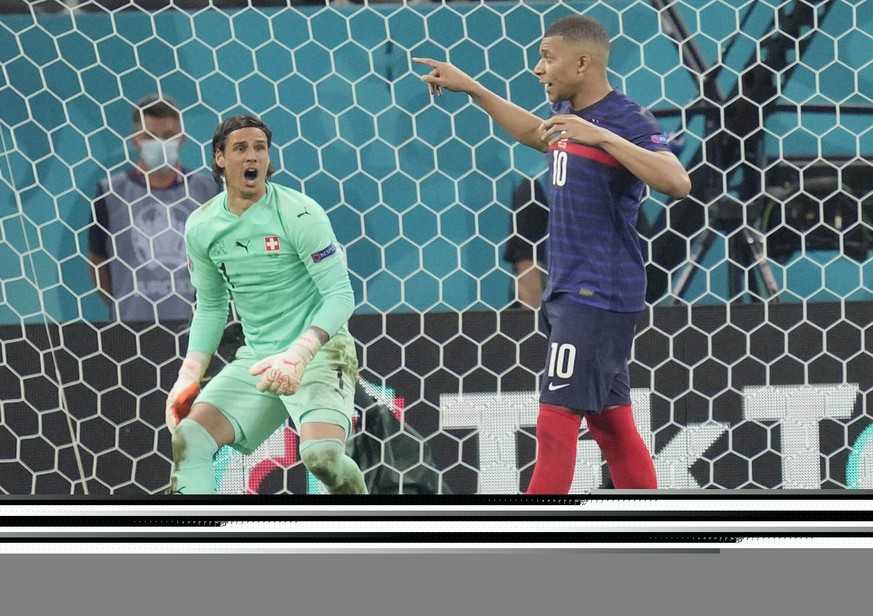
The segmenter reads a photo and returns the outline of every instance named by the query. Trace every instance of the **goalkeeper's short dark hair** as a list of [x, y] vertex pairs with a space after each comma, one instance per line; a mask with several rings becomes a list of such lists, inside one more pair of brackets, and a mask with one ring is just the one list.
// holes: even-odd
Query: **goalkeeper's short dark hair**
[[181, 122], [181, 118], [178, 105], [175, 100], [170, 97], [165, 95], [151, 94], [140, 99], [134, 106], [132, 112], [132, 122], [134, 126], [143, 127], [145, 116], [159, 118], [171, 118]]
[[[223, 184], [223, 178], [224, 170], [215, 164], [215, 157], [218, 152], [223, 150], [226, 145], [228, 137], [232, 132], [244, 128], [257, 128], [263, 131], [267, 139], [268, 149], [272, 143], [272, 133], [268, 126], [257, 116], [245, 114], [240, 114], [228, 118], [219, 124], [214, 133], [212, 140], [212, 176], [219, 185]], [[269, 180], [276, 170], [271, 162], [267, 171], [266, 178]]]

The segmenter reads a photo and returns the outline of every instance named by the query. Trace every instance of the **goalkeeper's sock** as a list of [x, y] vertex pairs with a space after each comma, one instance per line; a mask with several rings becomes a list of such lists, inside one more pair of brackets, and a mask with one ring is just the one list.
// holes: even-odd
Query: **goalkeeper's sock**
[[565, 408], [545, 404], [541, 404], [536, 426], [537, 456], [533, 474], [527, 490], [525, 494], [567, 494], [571, 486], [576, 463], [578, 432], [581, 424], [581, 416]]
[[601, 449], [607, 462], [610, 474], [616, 489], [657, 489], [657, 479], [651, 455], [635, 424], [631, 406], [625, 405], [608, 409], [599, 415], [588, 413], [586, 417], [590, 433]]
[[177, 426], [172, 437], [172, 448], [175, 468], [171, 480], [170, 492], [176, 494], [212, 494], [217, 493], [213, 463], [213, 457], [218, 450], [218, 445], [208, 431], [199, 423], [191, 419], [185, 418]]
[[340, 439], [327, 438], [309, 440], [301, 443], [299, 450], [305, 466], [318, 480], [322, 482], [331, 494], [367, 494], [366, 484], [361, 470], [352, 458], [345, 454], [344, 444]]

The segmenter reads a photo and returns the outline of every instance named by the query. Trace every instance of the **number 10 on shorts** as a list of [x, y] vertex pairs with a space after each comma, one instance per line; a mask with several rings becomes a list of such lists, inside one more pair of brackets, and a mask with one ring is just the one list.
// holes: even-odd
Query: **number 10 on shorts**
[[560, 344], [553, 342], [550, 346], [550, 356], [548, 368], [548, 377], [568, 378], [572, 376], [575, 367], [576, 349], [574, 345], [568, 343]]

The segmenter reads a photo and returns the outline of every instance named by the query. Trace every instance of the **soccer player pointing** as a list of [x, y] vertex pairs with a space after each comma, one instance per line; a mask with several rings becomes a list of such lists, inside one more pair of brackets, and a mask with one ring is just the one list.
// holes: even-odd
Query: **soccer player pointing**
[[583, 415], [606, 460], [616, 489], [652, 489], [658, 487], [652, 458], [636, 427], [631, 409], [628, 363], [637, 322], [644, 309], [646, 277], [636, 224], [645, 184], [674, 198], [684, 198], [691, 189], [690, 179], [650, 113], [610, 86], [606, 75], [610, 40], [604, 28], [590, 17], [577, 15], [556, 20], [546, 31], [540, 45], [541, 58], [534, 69], [552, 105], [552, 116], [546, 121], [491, 92], [450, 63], [421, 58], [412, 59], [434, 69], [422, 78], [433, 94], [441, 95], [443, 89], [467, 93], [505, 130], [522, 144], [550, 153], [550, 205], [548, 282], [544, 293], [541, 313], [548, 337], [549, 350], [541, 392], [537, 429], [537, 458], [528, 494], [566, 494], [570, 489], [575, 467], [578, 432]]
[[[186, 224], [185, 238], [196, 301], [186, 357], [167, 400], [167, 424], [173, 433], [172, 442], [175, 467], [171, 482], [172, 493], [216, 493], [212, 457], [222, 445], [230, 445], [244, 454], [250, 454], [290, 417], [299, 431], [302, 462], [333, 493], [367, 493], [363, 476], [355, 462], [345, 454], [344, 444], [351, 428], [357, 367], [355, 348], [346, 325], [355, 305], [345, 259], [324, 210], [311, 199], [298, 192], [268, 181], [273, 171], [269, 155], [272, 131], [255, 116], [237, 115], [218, 125], [213, 137], [213, 175], [226, 189], [192, 213]], [[199, 383], [220, 340], [227, 319], [229, 298], [234, 301], [247, 344], [199, 393]]]

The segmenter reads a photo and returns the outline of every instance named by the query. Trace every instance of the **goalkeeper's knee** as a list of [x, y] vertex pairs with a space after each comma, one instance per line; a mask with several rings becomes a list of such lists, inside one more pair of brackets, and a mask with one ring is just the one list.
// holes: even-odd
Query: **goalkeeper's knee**
[[218, 450], [218, 445], [206, 428], [196, 421], [185, 417], [177, 426], [172, 436], [172, 449], [174, 461], [177, 465], [185, 460], [198, 461], [211, 461], [213, 456]]
[[306, 441], [301, 444], [300, 451], [303, 462], [307, 469], [329, 488], [337, 483], [337, 479], [342, 469], [342, 459], [345, 455], [343, 442], [338, 439], [327, 438]]
[[212, 493], [216, 491], [212, 459], [218, 449], [218, 445], [206, 428], [199, 423], [186, 417], [178, 425], [172, 435], [172, 448], [175, 467], [171, 482], [171, 492], [194, 494]]
[[344, 443], [340, 439], [327, 438], [306, 441], [300, 444], [300, 452], [303, 462], [307, 469], [333, 493], [355, 494], [360, 493], [366, 493], [366, 486], [361, 472], [357, 465], [352, 459], [345, 455]]

